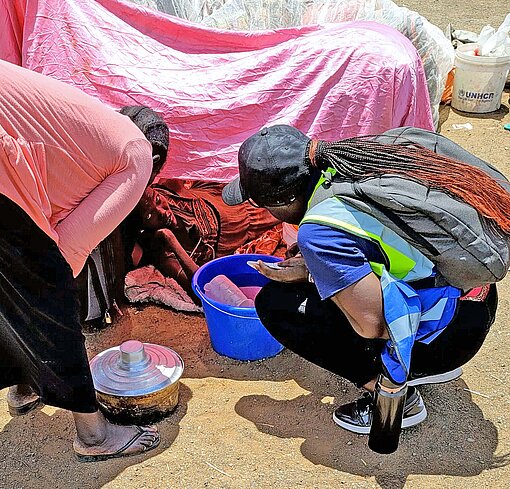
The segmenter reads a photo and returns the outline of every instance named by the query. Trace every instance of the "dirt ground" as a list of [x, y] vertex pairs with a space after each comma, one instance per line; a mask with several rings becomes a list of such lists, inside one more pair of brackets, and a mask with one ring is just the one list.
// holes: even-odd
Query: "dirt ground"
[[[71, 445], [74, 434], [71, 414], [48, 407], [22, 418], [10, 418], [5, 401], [6, 390], [0, 391], [0, 489], [56, 489], [283, 488], [374, 488], [473, 489], [510, 487], [510, 343], [509, 339], [510, 281], [506, 280], [500, 286], [500, 304], [497, 319], [481, 351], [465, 368], [461, 379], [442, 386], [429, 386], [420, 388], [430, 414], [425, 422], [403, 434], [399, 450], [390, 456], [377, 455], [367, 448], [366, 438], [337, 428], [330, 417], [335, 405], [355, 399], [360, 393], [355, 387], [286, 351], [271, 359], [255, 362], [239, 362], [218, 355], [211, 349], [205, 321], [201, 316], [188, 316], [155, 306], [129, 307], [121, 321], [108, 329], [87, 338], [90, 356], [130, 338], [168, 345], [180, 353], [186, 363], [177, 411], [158, 425], [163, 436], [160, 447], [147, 455], [92, 464], [80, 464], [75, 460]], [[496, 113], [476, 116], [458, 113], [448, 107], [443, 108], [441, 132], [485, 160], [490, 161], [510, 176], [510, 132], [503, 129], [503, 124], [510, 123], [508, 88], [503, 97], [503, 107]], [[478, 30], [486, 23], [500, 25], [510, 5], [499, 0], [437, 0], [426, 2], [412, 0], [404, 3], [410, 8], [417, 10], [442, 28], [450, 21], [457, 28]], [[472, 130], [454, 130], [452, 124], [472, 123]]]

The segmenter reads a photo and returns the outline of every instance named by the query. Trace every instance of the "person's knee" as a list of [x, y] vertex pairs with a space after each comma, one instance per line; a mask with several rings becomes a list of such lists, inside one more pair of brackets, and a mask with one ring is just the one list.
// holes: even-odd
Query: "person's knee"
[[283, 323], [295, 322], [299, 304], [306, 299], [306, 291], [302, 288], [301, 284], [292, 284], [276, 282], [272, 281], [265, 285], [257, 295], [255, 299], [255, 305], [259, 318], [263, 324], [270, 332], [281, 327]]
[[255, 307], [260, 320], [265, 325], [269, 320], [271, 311], [273, 308], [273, 298], [275, 291], [274, 282], [269, 282], [260, 290], [255, 299]]

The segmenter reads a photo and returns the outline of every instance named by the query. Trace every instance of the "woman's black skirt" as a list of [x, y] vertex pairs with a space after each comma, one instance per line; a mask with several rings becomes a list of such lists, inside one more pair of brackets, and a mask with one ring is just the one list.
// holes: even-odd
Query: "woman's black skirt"
[[79, 317], [80, 308], [76, 285], [70, 268], [56, 245], [28, 216], [22, 209], [4, 196], [0, 195], [0, 388], [18, 384], [30, 384], [46, 404], [76, 412], [89, 413], [96, 411], [97, 405]]

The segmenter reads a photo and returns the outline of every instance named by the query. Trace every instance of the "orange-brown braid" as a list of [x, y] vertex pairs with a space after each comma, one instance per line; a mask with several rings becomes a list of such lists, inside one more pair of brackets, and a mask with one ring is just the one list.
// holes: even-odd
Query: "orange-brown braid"
[[443, 190], [471, 205], [484, 217], [496, 223], [503, 232], [510, 234], [510, 194], [497, 180], [478, 168], [436, 153], [424, 147], [408, 144], [383, 144], [365, 136], [331, 143], [320, 141], [312, 155], [314, 164], [319, 167], [332, 166], [342, 175], [355, 181], [365, 177], [389, 174], [399, 175], [421, 181], [431, 187]]

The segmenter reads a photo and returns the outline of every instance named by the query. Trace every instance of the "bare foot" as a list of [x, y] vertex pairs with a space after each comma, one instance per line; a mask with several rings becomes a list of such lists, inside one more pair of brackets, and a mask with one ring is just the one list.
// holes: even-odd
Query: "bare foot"
[[6, 398], [10, 414], [13, 416], [18, 416], [26, 414], [37, 407], [40, 403], [40, 396], [33, 390], [31, 386], [24, 384], [18, 384], [20, 385], [11, 386], [8, 391]]
[[97, 461], [143, 453], [158, 446], [160, 438], [157, 428], [153, 426], [122, 426], [109, 423], [99, 411], [91, 414], [73, 413], [77, 431], [77, 435], [73, 447], [80, 461]]

